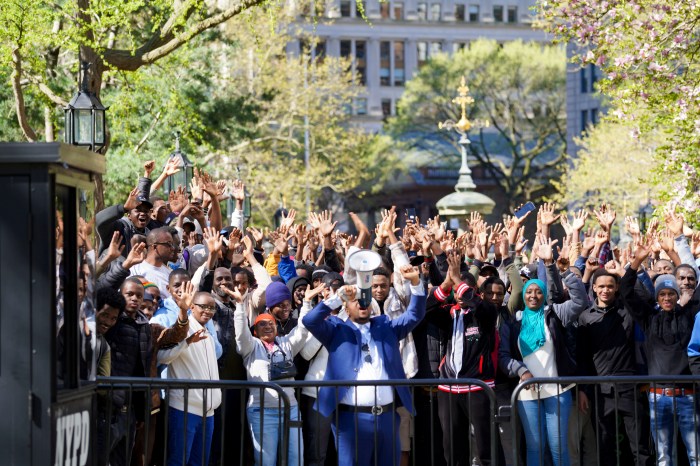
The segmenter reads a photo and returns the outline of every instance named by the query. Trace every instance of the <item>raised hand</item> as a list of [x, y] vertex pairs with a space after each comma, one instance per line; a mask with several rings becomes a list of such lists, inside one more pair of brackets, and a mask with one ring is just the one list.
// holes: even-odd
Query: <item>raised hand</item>
[[123, 250], [125, 249], [125, 245], [121, 244], [122, 240], [122, 236], [119, 231], [114, 231], [112, 238], [108, 247], [106, 257], [108, 260], [110, 262], [122, 255]]
[[539, 241], [539, 245], [537, 253], [539, 258], [543, 260], [547, 264], [551, 264], [553, 261], [553, 248], [558, 242], [558, 240], [554, 240], [541, 236]]
[[313, 288], [307, 285], [306, 288], [304, 296], [304, 301], [312, 301], [316, 296], [320, 295], [323, 290], [324, 290], [326, 285], [324, 283], [320, 283], [317, 287]]
[[601, 205], [600, 210], [594, 210], [594, 213], [601, 227], [604, 231], [609, 232], [616, 218], [616, 212], [609, 208], [605, 203]]
[[684, 215], [675, 213], [675, 206], [672, 206], [665, 216], [665, 221], [667, 229], [674, 235], [674, 238], [683, 235], [684, 219]]
[[173, 212], [182, 212], [188, 203], [186, 192], [184, 187], [178, 186], [177, 190], [169, 192], [169, 201], [170, 207]]
[[651, 253], [651, 249], [650, 240], [647, 236], [642, 236], [636, 245], [634, 253], [634, 258], [632, 262], [632, 268], [636, 269], [648, 258]]
[[579, 233], [584, 227], [589, 214], [587, 210], [581, 209], [574, 213], [571, 223], [571, 226], [573, 230], [574, 236], [578, 236]]
[[323, 211], [319, 217], [319, 223], [318, 232], [320, 236], [325, 237], [330, 237], [334, 230], [338, 222], [332, 222], [332, 215], [330, 211]]
[[515, 251], [517, 255], [520, 255], [527, 244], [529, 240], [524, 238], [524, 232], [525, 228], [521, 227], [518, 231], [517, 241], [515, 244]]
[[615, 260], [611, 260], [605, 264], [605, 270], [609, 273], [620, 276], [621, 277], [624, 275], [625, 271], [621, 264]]
[[675, 232], [667, 228], [667, 229], [662, 232], [659, 238], [660, 247], [668, 254], [676, 250], [673, 248], [675, 247], [674, 240], [676, 236]]
[[548, 226], [554, 223], [560, 216], [555, 214], [556, 205], [553, 203], [544, 203], [539, 210], [541, 223], [545, 226]]
[[262, 242], [264, 238], [264, 236], [263, 232], [254, 227], [250, 226], [245, 230], [252, 235], [254, 240], [256, 244], [256, 247], [259, 248], [262, 246]]
[[188, 281], [182, 285], [182, 290], [179, 297], [173, 294], [171, 296], [178, 306], [181, 311], [187, 312], [191, 308], [194, 297], [196, 290], [192, 282]]
[[417, 286], [420, 282], [420, 278], [419, 271], [409, 264], [401, 266], [400, 272], [404, 280], [410, 281], [413, 286]]
[[208, 337], [206, 333], [205, 334], [206, 330], [205, 328], [201, 328], [186, 338], [186, 342], [188, 345], [191, 344], [207, 339]]
[[295, 209], [290, 209], [287, 215], [284, 214], [284, 211], [282, 211], [282, 219], [280, 224], [280, 228], [286, 229], [288, 230], [294, 223], [294, 221], [296, 217], [296, 213]]
[[135, 245], [130, 251], [126, 258], [122, 264], [122, 267], [127, 270], [128, 270], [132, 267], [141, 263], [145, 260], [146, 256], [145, 250], [147, 245], [144, 241]]
[[164, 168], [163, 173], [166, 176], [170, 176], [174, 175], [180, 171], [181, 167], [180, 163], [181, 159], [177, 158], [169, 159]]
[[126, 201], [123, 206], [124, 206], [125, 213], [137, 207], [141, 203], [138, 200], [139, 192], [138, 187], [131, 190]]
[[560, 217], [559, 221], [564, 230], [567, 237], [569, 237], [573, 236], [573, 234], [574, 230], [572, 226], [569, 222], [568, 217], [566, 214], [561, 214]]
[[624, 225], [627, 232], [635, 239], [639, 237], [641, 233], [639, 223], [637, 218], [632, 216], [626, 216]]
[[198, 178], [196, 177], [191, 180], [190, 185], [190, 191], [194, 202], [198, 202], [202, 200], [203, 198], [203, 192]]
[[217, 258], [222, 249], [223, 239], [220, 234], [217, 230], [211, 227], [206, 227], [203, 231], [203, 237], [210, 255]]
[[152, 173], [155, 168], [155, 162], [154, 160], [150, 160], [146, 162], [145, 162], [143, 166], [144, 168], [144, 177], [146, 178], [150, 178]]

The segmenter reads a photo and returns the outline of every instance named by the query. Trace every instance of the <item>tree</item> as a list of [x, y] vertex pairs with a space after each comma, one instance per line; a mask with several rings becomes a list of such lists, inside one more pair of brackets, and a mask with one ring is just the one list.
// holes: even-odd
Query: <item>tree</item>
[[562, 48], [516, 41], [501, 45], [494, 41], [478, 40], [451, 56], [440, 54], [430, 60], [406, 86], [406, 91], [397, 105], [397, 117], [389, 121], [389, 130], [395, 137], [407, 140], [412, 146], [456, 159], [456, 136], [447, 132], [438, 130], [437, 123], [446, 119], [459, 120], [459, 107], [452, 103], [461, 77], [465, 77], [475, 102], [468, 110], [468, 119], [488, 119], [491, 129], [470, 132], [470, 158], [478, 163], [499, 185], [510, 206], [504, 206], [504, 212], [524, 201], [537, 199], [546, 194], [550, 184], [545, 180], [558, 176], [565, 156], [566, 135], [565, 112], [565, 56]]
[[[265, 19], [247, 11], [223, 27], [195, 39], [154, 66], [143, 68], [127, 75], [115, 75], [103, 96], [114, 105], [110, 110], [113, 128], [112, 146], [108, 154], [107, 195], [109, 202], [122, 202], [146, 160], [155, 159], [161, 167], [165, 162], [165, 155], [172, 150], [172, 131], [175, 127], [183, 132], [182, 147], [194, 162], [221, 178], [232, 179], [240, 174], [252, 195], [253, 214], [255, 223], [271, 225], [274, 212], [283, 197], [287, 206], [305, 212], [305, 189], [308, 181], [311, 202], [315, 204], [322, 189], [327, 188], [343, 195], [361, 196], [379, 191], [385, 180], [401, 167], [389, 137], [369, 134], [351, 126], [347, 107], [359, 90], [350, 71], [348, 60], [328, 57], [311, 60], [307, 49], [300, 57], [288, 57], [284, 49], [292, 37], [288, 32], [290, 17], [276, 17], [276, 27], [271, 31]], [[310, 161], [308, 172], [304, 162], [305, 145], [304, 134], [308, 126]], [[314, 37], [306, 37], [306, 42], [312, 42]]]
[[612, 116], [633, 125], [636, 134], [664, 133], [665, 137], [655, 150], [655, 182], [660, 186], [660, 199], [679, 203], [691, 218], [698, 219], [696, 206], [699, 189], [698, 172], [700, 165], [697, 155], [700, 145], [697, 135], [700, 125], [700, 72], [696, 62], [700, 44], [697, 40], [700, 12], [697, 2], [679, 2], [671, 0], [588, 0], [584, 2], [564, 0], [547, 0], [539, 3], [544, 27], [562, 41], [573, 42], [578, 48], [578, 52], [573, 58], [576, 63], [597, 65], [603, 70], [603, 79], [598, 81], [599, 90], [610, 98]]
[[[30, 119], [36, 112], [27, 111], [27, 89], [33, 91], [38, 97], [32, 104], [43, 106], [44, 126], [44, 139], [54, 140], [54, 128], [57, 117], [55, 106], [66, 106], [66, 100], [60, 96], [70, 95], [68, 89], [74, 89], [79, 60], [92, 63], [89, 73], [89, 90], [100, 96], [108, 72], [134, 72], [167, 56], [201, 34], [257, 5], [262, 4], [264, 0], [230, 0], [225, 8], [218, 8], [218, 3], [199, 0], [98, 0], [25, 1], [21, 0], [5, 0], [0, 7], [0, 70], [9, 77], [13, 93], [14, 109], [19, 126], [28, 141], [40, 140], [36, 122]], [[102, 206], [102, 189], [98, 181], [97, 206]]]
[[579, 208], [597, 208], [604, 202], [623, 215], [635, 215], [639, 208], [657, 193], [652, 183], [653, 154], [656, 137], [639, 137], [634, 134], [634, 128], [630, 125], [605, 120], [597, 125], [589, 128], [584, 137], [576, 141], [580, 148], [576, 156], [570, 158], [568, 166], [559, 181], [552, 180], [559, 193], [552, 198], [561, 205]]

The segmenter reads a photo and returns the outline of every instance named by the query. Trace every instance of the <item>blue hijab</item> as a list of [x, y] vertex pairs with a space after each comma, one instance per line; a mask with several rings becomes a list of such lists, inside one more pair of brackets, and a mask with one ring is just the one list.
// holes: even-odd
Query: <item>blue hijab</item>
[[[523, 357], [527, 356], [537, 350], [544, 345], [546, 339], [545, 334], [545, 327], [544, 310], [547, 299], [547, 292], [546, 285], [540, 279], [531, 279], [525, 283], [522, 293], [525, 303], [525, 309], [523, 313], [522, 326], [519, 337], [521, 353]], [[543, 293], [543, 298], [542, 305], [537, 309], [530, 309], [525, 298], [527, 288], [533, 284], [537, 285]]]

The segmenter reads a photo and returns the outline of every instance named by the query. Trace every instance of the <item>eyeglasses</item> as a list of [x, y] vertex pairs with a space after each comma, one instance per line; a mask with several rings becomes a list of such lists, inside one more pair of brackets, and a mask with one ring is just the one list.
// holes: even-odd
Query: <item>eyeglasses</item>
[[158, 242], [153, 244], [158, 245], [162, 245], [167, 247], [170, 249], [174, 249], [178, 246], [177, 245], [167, 242]]
[[370, 351], [368, 343], [364, 343], [361, 348], [362, 351], [367, 353], [364, 358], [364, 361], [371, 364], [372, 362], [372, 358], [370, 354]]
[[216, 306], [214, 305], [207, 305], [195, 303], [192, 304], [207, 312], [213, 314], [216, 312]]

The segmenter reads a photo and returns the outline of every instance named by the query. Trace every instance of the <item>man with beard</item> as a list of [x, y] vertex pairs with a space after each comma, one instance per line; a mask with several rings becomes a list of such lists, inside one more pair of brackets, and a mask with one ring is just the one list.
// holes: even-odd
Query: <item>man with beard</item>
[[168, 285], [171, 269], [167, 266], [168, 262], [174, 262], [177, 258], [177, 252], [179, 249], [179, 245], [175, 243], [169, 228], [165, 227], [150, 231], [147, 236], [147, 253], [146, 258], [142, 263], [134, 265], [130, 270], [131, 276], [138, 275], [142, 276], [157, 285], [163, 298], [171, 297], [168, 289]]

